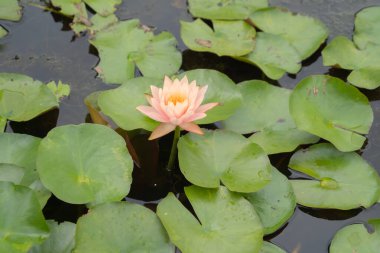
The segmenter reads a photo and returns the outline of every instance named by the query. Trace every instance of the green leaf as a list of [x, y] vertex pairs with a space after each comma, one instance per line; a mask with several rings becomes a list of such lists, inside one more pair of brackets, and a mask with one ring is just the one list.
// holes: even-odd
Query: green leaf
[[0, 116], [0, 133], [3, 133], [4, 132], [7, 125], [7, 119]]
[[118, 22], [118, 20], [117, 16], [113, 14], [105, 17], [98, 14], [97, 14], [93, 16], [92, 16], [90, 20], [92, 24], [93, 25], [88, 28], [90, 30], [91, 34], [95, 34], [97, 32], [105, 29], [113, 25]]
[[4, 163], [0, 163], [0, 181], [11, 182], [18, 185], [19, 184], [20, 184], [25, 173], [24, 171], [25, 169], [16, 165], [12, 164]]
[[271, 243], [264, 241], [263, 246], [260, 251], [259, 253], [285, 253], [287, 252], [277, 246]]
[[7, 33], [7, 30], [0, 25], [0, 38], [1, 38], [7, 35], [8, 31]]
[[258, 191], [271, 181], [271, 166], [268, 157], [260, 147], [239, 134], [232, 132], [220, 130], [214, 131], [205, 131], [204, 136], [190, 133], [181, 137], [178, 143], [178, 156], [180, 168], [187, 180], [196, 185], [209, 188], [217, 188], [220, 184], [220, 180], [230, 191], [245, 192], [245, 193]]
[[181, 21], [181, 37], [187, 47], [194, 51], [207, 52], [211, 52], [221, 56], [225, 55], [228, 56], [242, 56], [251, 52], [254, 48], [254, 39], [256, 32], [254, 28], [244, 21], [223, 21], [213, 20], [213, 29], [200, 19], [198, 19], [193, 22], [187, 22]]
[[292, 157], [289, 164], [290, 168], [303, 173], [313, 178], [312, 180], [290, 180], [292, 184], [296, 197], [297, 203], [308, 207], [325, 208], [331, 208], [345, 210], [361, 207], [362, 206], [368, 208], [377, 201], [380, 191], [379, 177], [376, 171], [364, 160], [357, 154], [353, 152], [345, 153], [338, 151], [331, 144], [324, 143], [317, 144], [307, 149], [296, 152]]
[[253, 12], [261, 8], [268, 7], [268, 0], [257, 0], [253, 1], [247, 0], [210, 0], [206, 1], [200, 0], [188, 0], [189, 10], [193, 16], [207, 19], [238, 20], [243, 20], [247, 18]]
[[355, 18], [355, 31], [353, 36], [353, 40], [357, 46], [361, 49], [365, 49], [368, 44], [375, 44], [380, 45], [380, 6], [374, 6], [363, 9], [359, 12], [357, 14]]
[[86, 4], [92, 8], [95, 12], [103, 16], [107, 16], [113, 14], [116, 10], [115, 6], [121, 4], [122, 2], [122, 0], [106, 0], [108, 1], [100, 0], [83, 0]]
[[50, 235], [48, 239], [44, 241], [41, 245], [36, 245], [27, 253], [71, 253], [74, 247], [74, 239], [76, 227], [75, 223], [67, 222], [63, 222], [59, 224], [52, 220], [48, 220], [47, 223], [49, 227], [50, 231]]
[[301, 130], [298, 130], [289, 112], [289, 99], [291, 90], [270, 85], [266, 82], [258, 80], [252, 80], [239, 83], [237, 86], [243, 97], [243, 102], [241, 107], [230, 117], [221, 123], [223, 128], [243, 134], [257, 132], [250, 137], [251, 141], [261, 146], [267, 154], [272, 154], [293, 151], [298, 145], [317, 142], [319, 138]]
[[246, 194], [245, 196], [251, 203], [254, 207], [259, 216], [264, 228], [264, 234], [270, 234], [274, 232], [280, 228], [293, 215], [296, 204], [295, 196], [291, 185], [288, 179], [277, 170], [276, 168], [272, 167], [272, 178], [271, 182], [258, 192]]
[[66, 15], [73, 16], [86, 12], [86, 10], [84, 4], [85, 3], [89, 6], [97, 13], [103, 16], [107, 16], [115, 12], [116, 10], [115, 5], [121, 4], [122, 0], [110, 0], [106, 1], [100, 0], [51, 0], [52, 4], [55, 6], [60, 8], [61, 13], [65, 14]]
[[131, 252], [170, 253], [174, 253], [174, 247], [170, 242], [167, 234], [156, 215], [150, 210], [140, 205], [124, 202], [117, 202], [97, 206], [91, 209], [89, 213], [79, 218], [77, 225], [76, 242], [74, 253], [93, 253], [116, 252]]
[[48, 83], [47, 82], [47, 86], [55, 96], [58, 103], [63, 97], [69, 96], [71, 90], [69, 85], [68, 84], [64, 84], [60, 81], [57, 83], [53, 81]]
[[0, 116], [13, 121], [27, 121], [41, 114], [46, 111], [58, 106], [56, 98], [49, 88], [41, 82], [24, 75], [9, 73], [0, 73]]
[[334, 237], [331, 243], [329, 252], [332, 253], [353, 252], [358, 253], [366, 253], [377, 252], [380, 247], [380, 219], [375, 219], [367, 221], [373, 228], [375, 232], [369, 233], [366, 227], [362, 224], [356, 224], [347, 226], [338, 231]]
[[253, 64], [257, 65], [269, 78], [274, 79], [279, 79], [287, 72], [295, 74], [302, 68], [300, 63], [302, 59], [296, 49], [285, 39], [282, 36], [263, 32], [258, 32], [256, 36], [256, 40], [255, 49], [249, 54], [243, 57], [237, 57], [237, 59]]
[[49, 234], [49, 230], [42, 213], [40, 205], [33, 191], [27, 187], [16, 185], [10, 182], [0, 182], [0, 217], [2, 217], [0, 220], [0, 252], [21, 253], [25, 253], [33, 246], [31, 245], [40, 243], [47, 238]]
[[[286, 9], [275, 7], [268, 8], [259, 10], [250, 15], [249, 20], [258, 28], [262, 31], [280, 36], [289, 42], [297, 51], [302, 59], [306, 59], [315, 52], [326, 39], [328, 36], [328, 30], [324, 24], [320, 21], [311, 17], [306, 16], [299, 14], [295, 14]], [[306, 32], [307, 36], [304, 36]]]
[[371, 126], [373, 119], [373, 112], [366, 96], [361, 93], [358, 89], [345, 83], [340, 79], [329, 76], [319, 75], [304, 78], [295, 88], [290, 98], [290, 112], [298, 128], [321, 137], [331, 142], [341, 151], [353, 151], [361, 148], [366, 138], [360, 134], [367, 134]]
[[80, 125], [70, 125], [54, 128], [41, 142], [38, 152], [36, 164], [42, 183], [56, 196], [65, 202], [77, 204], [90, 203], [98, 203], [119, 200], [128, 194], [132, 179], [131, 175], [133, 166], [132, 160], [128, 152], [124, 139], [111, 129], [102, 125], [88, 124], [82, 124]]
[[206, 69], [196, 69], [194, 70], [187, 71], [178, 76], [181, 78], [186, 75], [190, 81], [195, 80], [199, 86], [208, 85], [208, 88], [203, 101], [203, 104], [214, 102], [218, 102], [220, 105], [215, 107], [206, 113], [207, 115], [206, 117], [200, 120], [196, 121], [197, 124], [207, 124], [216, 122], [222, 120], [226, 119], [232, 115], [240, 106], [242, 101], [242, 96], [239, 91], [234, 82], [227, 76], [219, 71]]
[[177, 72], [180, 67], [182, 59], [181, 53], [176, 48], [176, 40], [173, 35], [167, 32], [163, 32], [158, 35], [154, 36], [153, 32], [140, 24], [140, 21], [136, 19], [126, 21], [122, 21], [99, 32], [89, 42], [97, 48], [101, 59], [99, 65], [95, 68], [104, 82], [120, 84], [129, 79], [133, 78], [135, 74], [135, 64], [144, 76], [160, 78], [166, 75], [171, 75]]
[[226, 253], [236, 252], [243, 253], [258, 253], [262, 244], [263, 233], [260, 221], [252, 205], [237, 193], [229, 192], [226, 188], [222, 187], [215, 189], [206, 189], [194, 186], [184, 188], [185, 192], [198, 218], [196, 218], [177, 200], [175, 196], [171, 193], [158, 204], [157, 213], [167, 232], [172, 242], [180, 249], [182, 253], [207, 253], [211, 252]]
[[137, 106], [146, 104], [147, 102], [145, 95], [146, 93], [150, 93], [150, 86], [152, 85], [162, 87], [163, 80], [144, 77], [139, 77], [126, 81], [124, 84], [117, 88], [101, 92], [98, 97], [98, 104], [104, 114], [108, 116], [121, 128], [127, 130], [132, 130], [142, 128], [151, 131], [160, 124], [159, 123], [151, 119], [140, 112], [136, 109]]
[[22, 9], [19, 5], [18, 1], [16, 0], [0, 0], [0, 19], [13, 21], [17, 21], [21, 19], [21, 9]]

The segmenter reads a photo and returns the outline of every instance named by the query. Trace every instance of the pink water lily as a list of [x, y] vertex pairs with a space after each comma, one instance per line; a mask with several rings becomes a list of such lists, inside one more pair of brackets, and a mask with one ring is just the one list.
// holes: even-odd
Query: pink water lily
[[196, 85], [196, 81], [189, 82], [186, 76], [181, 79], [175, 79], [172, 81], [169, 77], [165, 76], [163, 88], [159, 88], [155, 86], [150, 86], [152, 95], [146, 95], [147, 100], [151, 106], [140, 105], [136, 109], [151, 118], [162, 123], [154, 130], [149, 138], [151, 140], [158, 138], [174, 130], [178, 126], [183, 129], [198, 134], [203, 134], [203, 133], [199, 126], [193, 122], [206, 117], [205, 112], [219, 104], [217, 103], [210, 103], [201, 105], [208, 87], [207, 85], [201, 87]]

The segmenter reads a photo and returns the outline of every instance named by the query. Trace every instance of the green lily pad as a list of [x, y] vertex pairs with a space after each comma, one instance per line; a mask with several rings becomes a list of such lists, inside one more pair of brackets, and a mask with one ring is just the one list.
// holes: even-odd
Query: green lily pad
[[178, 143], [178, 156], [180, 168], [187, 180], [196, 185], [209, 188], [215, 188], [219, 187], [221, 181], [229, 190], [246, 193], [251, 192], [258, 191], [270, 182], [271, 178], [271, 166], [268, 158], [264, 151], [256, 144], [251, 142], [239, 134], [233, 132], [220, 130], [214, 131], [205, 131], [204, 136], [190, 133], [181, 137]]
[[358, 48], [362, 49], [366, 48], [368, 44], [375, 44], [380, 45], [380, 6], [374, 6], [363, 9], [359, 12], [357, 14], [355, 18], [355, 31], [353, 36], [353, 40], [358, 47]]
[[33, 191], [27, 187], [16, 185], [10, 182], [0, 182], [0, 217], [2, 217], [0, 220], [0, 252], [25, 253], [33, 246], [31, 245], [40, 243], [47, 238], [49, 234], [49, 230], [42, 213], [40, 205]]
[[50, 231], [50, 235], [48, 239], [44, 241], [41, 245], [36, 245], [27, 253], [71, 253], [74, 247], [75, 241], [74, 241], [76, 226], [74, 223], [68, 222], [63, 222], [59, 224], [52, 220], [48, 220], [47, 223], [49, 227]]
[[271, 243], [264, 241], [263, 246], [260, 251], [260, 253], [285, 253], [287, 252], [277, 246]]
[[274, 167], [272, 167], [272, 178], [271, 182], [258, 192], [246, 194], [245, 196], [251, 203], [254, 207], [259, 216], [264, 228], [264, 232], [266, 235], [274, 232], [277, 230], [293, 215], [296, 204], [295, 196], [291, 185], [288, 179]]
[[171, 75], [177, 72], [180, 67], [182, 60], [181, 54], [176, 48], [177, 41], [173, 35], [167, 32], [163, 32], [155, 36], [151, 30], [141, 25], [139, 20], [134, 19], [126, 21], [122, 21], [99, 32], [89, 42], [97, 48], [101, 59], [99, 65], [95, 68], [101, 78], [107, 83], [113, 83], [120, 84], [129, 79], [133, 78], [135, 74], [135, 64], [144, 76], [151, 77], [161, 78], [165, 75]]
[[243, 253], [258, 253], [262, 245], [263, 232], [260, 221], [252, 205], [237, 193], [229, 192], [224, 186], [217, 189], [206, 189], [194, 186], [185, 188], [185, 192], [198, 218], [196, 218], [177, 200], [175, 196], [171, 193], [159, 203], [157, 210], [157, 214], [169, 235], [172, 242], [180, 249], [182, 253], [207, 253], [211, 252], [226, 253], [236, 252]]
[[71, 92], [70, 86], [67, 84], [65, 84], [60, 81], [57, 83], [53, 81], [46, 84], [46, 85], [51, 91], [55, 96], [58, 103], [63, 97], [66, 97], [70, 95], [70, 90]]
[[254, 48], [254, 39], [256, 32], [254, 28], [244, 21], [227, 21], [213, 20], [213, 29], [200, 19], [198, 19], [193, 22], [187, 22], [181, 21], [181, 37], [187, 47], [194, 51], [207, 52], [211, 52], [221, 56], [225, 55], [228, 56], [242, 56], [251, 52]]
[[240, 83], [237, 85], [243, 97], [243, 102], [241, 107], [230, 117], [221, 123], [223, 128], [243, 134], [255, 132], [249, 139], [253, 142], [260, 145], [267, 154], [272, 154], [292, 151], [301, 144], [316, 143], [320, 138], [303, 131], [298, 130], [289, 112], [289, 99], [291, 90], [274, 86], [259, 80], [253, 80]]
[[132, 252], [169, 253], [174, 253], [174, 247], [170, 242], [167, 234], [157, 216], [150, 210], [140, 205], [124, 202], [117, 202], [97, 206], [90, 210], [88, 214], [79, 218], [77, 225], [76, 242], [74, 253], [93, 253], [116, 252]]
[[21, 19], [21, 9], [22, 9], [19, 5], [18, 1], [14, 0], [0, 0], [0, 19], [13, 21], [17, 21]]
[[0, 73], [0, 116], [13, 121], [27, 121], [53, 108], [59, 106], [55, 96], [48, 87], [41, 82], [24, 75], [9, 73]]
[[144, 115], [136, 109], [137, 106], [147, 104], [145, 94], [151, 92], [150, 87], [151, 85], [161, 87], [163, 84], [163, 80], [144, 77], [139, 77], [126, 81], [124, 84], [117, 88], [101, 92], [98, 96], [98, 100], [97, 101], [100, 108], [103, 113], [108, 116], [121, 128], [127, 130], [132, 130], [142, 128], [151, 131], [160, 124], [159, 123]]
[[100, 0], [51, 0], [52, 4], [55, 6], [60, 8], [60, 12], [64, 14], [69, 16], [73, 16], [77, 15], [82, 12], [83, 12], [83, 7], [85, 10], [84, 3], [91, 7], [95, 12], [103, 16], [107, 16], [115, 12], [116, 10], [115, 5], [121, 4], [122, 0], [110, 0], [106, 1]]
[[371, 126], [373, 119], [373, 112], [366, 96], [361, 93], [357, 88], [349, 85], [337, 78], [321, 75], [315, 75], [304, 79], [298, 83], [290, 97], [290, 112], [298, 128], [318, 136], [327, 140], [334, 144], [340, 151], [353, 151], [361, 148], [366, 138], [360, 134], [367, 134]]
[[49, 132], [47, 136], [41, 142], [38, 152], [36, 164], [42, 183], [56, 196], [65, 202], [77, 204], [88, 203], [98, 203], [110, 201], [116, 201], [121, 199], [128, 194], [132, 179], [131, 175], [133, 167], [132, 160], [128, 152], [124, 139], [111, 129], [102, 125], [90, 124], [82, 124], [80, 125], [69, 125], [55, 128]]
[[258, 9], [268, 7], [268, 0], [257, 0], [253, 1], [247, 0], [210, 0], [206, 1], [200, 0], [188, 0], [189, 10], [193, 16], [208, 19], [234, 20], [243, 20], [247, 18], [252, 13]]
[[374, 219], [367, 222], [374, 228], [374, 233], [369, 233], [364, 225], [360, 224], [356, 224], [347, 226], [338, 231], [334, 237], [331, 243], [329, 252], [332, 253], [353, 252], [358, 253], [368, 253], [377, 252], [380, 247], [380, 219]]
[[300, 63], [302, 59], [296, 49], [285, 39], [282, 36], [263, 32], [258, 32], [256, 36], [256, 41], [255, 48], [252, 52], [247, 55], [243, 57], [235, 57], [238, 59], [258, 66], [269, 78], [274, 79], [279, 79], [287, 72], [295, 74], [302, 68]]
[[0, 24], [0, 38], [1, 38], [7, 35], [7, 33], [8, 33], [6, 29], [4, 29]]
[[7, 119], [0, 116], [0, 133], [3, 133], [5, 130], [7, 123]]
[[[302, 60], [307, 58], [315, 52], [326, 39], [328, 36], [328, 30], [324, 24], [320, 21], [311, 17], [306, 16], [299, 14], [295, 14], [284, 8], [272, 7], [269, 8], [261, 9], [250, 15], [249, 20], [258, 28], [262, 31], [280, 36], [289, 42], [298, 52]], [[308, 36], [304, 36], [306, 32]]]
[[296, 197], [297, 203], [308, 207], [325, 208], [331, 208], [345, 210], [361, 207], [362, 206], [367, 208], [377, 202], [380, 191], [379, 177], [376, 171], [364, 160], [357, 154], [353, 152], [346, 153], [336, 150], [333, 145], [326, 143], [314, 145], [307, 149], [296, 152], [292, 157], [289, 164], [289, 168], [303, 173], [313, 178], [312, 180], [290, 180], [292, 184]]
[[94, 34], [99, 31], [106, 29], [106, 28], [115, 24], [119, 21], [118, 20], [117, 16], [113, 14], [105, 17], [98, 14], [92, 16], [90, 20], [92, 24], [93, 25], [88, 28], [92, 34]]

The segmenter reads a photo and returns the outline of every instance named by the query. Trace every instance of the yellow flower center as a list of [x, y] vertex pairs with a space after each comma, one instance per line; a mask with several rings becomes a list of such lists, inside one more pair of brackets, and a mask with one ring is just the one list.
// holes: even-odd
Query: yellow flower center
[[180, 93], [172, 93], [174, 94], [170, 94], [168, 98], [167, 97], [166, 105], [170, 103], [170, 102], [174, 104], [175, 106], [177, 103], [181, 103], [184, 102], [187, 98], [184, 94]]

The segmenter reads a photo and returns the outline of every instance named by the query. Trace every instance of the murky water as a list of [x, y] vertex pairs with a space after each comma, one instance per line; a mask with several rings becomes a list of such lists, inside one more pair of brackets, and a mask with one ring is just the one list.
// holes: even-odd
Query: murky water
[[[103, 84], [92, 69], [98, 61], [95, 50], [89, 44], [86, 37], [73, 38], [73, 32], [67, 29], [67, 21], [58, 16], [26, 4], [22, 20], [17, 23], [0, 21], [11, 33], [0, 41], [0, 71], [23, 73], [41, 81], [60, 80], [71, 85], [72, 91], [71, 96], [63, 101], [59, 110], [54, 110], [30, 122], [22, 123], [12, 123], [7, 127], [7, 131], [23, 132], [43, 137], [54, 125], [85, 123], [87, 112], [82, 100], [90, 93], [97, 90], [108, 89], [113, 86]], [[174, 34], [179, 42], [179, 49], [183, 51], [184, 60], [182, 70], [198, 68], [211, 68], [219, 70], [227, 74], [236, 82], [261, 78], [261, 72], [255, 67], [235, 61], [226, 57], [221, 58], [211, 54], [193, 52], [186, 49], [179, 36], [179, 19], [188, 21], [193, 19], [188, 12], [185, 0], [124, 0], [123, 5], [119, 7], [117, 14], [121, 19], [138, 18], [145, 24], [157, 28], [157, 32], [166, 30]], [[315, 210], [307, 208], [297, 208], [289, 223], [282, 229], [266, 238], [289, 252], [300, 253], [321, 253], [328, 252], [329, 243], [336, 232], [344, 226], [365, 221], [371, 218], [380, 218], [380, 203], [366, 210], [359, 209], [347, 211], [325, 210]], [[362, 8], [374, 5], [380, 5], [380, 0], [271, 0], [272, 5], [284, 6], [295, 12], [307, 14], [321, 19], [330, 29], [330, 39], [337, 35], [352, 36], [354, 14]], [[372, 91], [362, 91], [370, 98], [375, 114], [375, 119], [369, 135], [369, 140], [362, 152], [364, 158], [380, 172], [380, 88]], [[131, 197], [148, 200], [159, 199], [163, 193], [172, 188], [169, 183], [178, 182], [180, 188], [185, 183], [182, 178], [171, 178], [168, 182], [163, 175], [148, 178], [135, 172], [136, 182], [135, 190], [131, 193]], [[302, 70], [296, 75], [287, 75], [274, 84], [289, 88], [293, 87], [303, 78], [312, 74], [329, 74], [343, 78], [347, 76], [347, 71], [332, 70], [323, 66], [320, 51], [304, 62]], [[85, 211], [81, 206], [74, 206], [52, 199], [45, 211], [48, 216], [61, 220], [72, 219]], [[291, 176], [291, 172], [286, 168], [289, 155], [271, 156], [273, 163], [285, 174]], [[159, 161], [153, 159], [143, 165], [154, 172], [161, 166]], [[152, 157], [166, 151], [158, 151], [155, 143], [148, 146]], [[135, 143], [144, 143], [144, 137], [136, 137]], [[144, 187], [149, 184], [145, 191], [138, 191], [139, 187]], [[143, 186], [137, 185], [140, 178]], [[168, 137], [164, 142], [171, 142]]]

